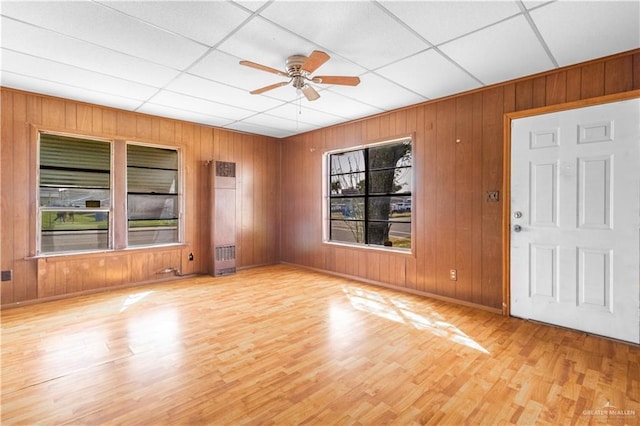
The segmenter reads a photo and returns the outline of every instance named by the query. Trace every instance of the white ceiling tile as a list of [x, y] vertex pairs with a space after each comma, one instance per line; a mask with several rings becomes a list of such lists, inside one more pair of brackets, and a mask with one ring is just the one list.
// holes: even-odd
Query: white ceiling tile
[[210, 53], [199, 62], [199, 63], [189, 70], [189, 73], [219, 82], [223, 82], [226, 84], [248, 91], [281, 81], [287, 80], [275, 74], [264, 72], [238, 64], [241, 60], [237, 57], [218, 50], [217, 50]]
[[233, 3], [237, 4], [250, 10], [255, 12], [256, 11], [265, 4], [268, 2], [265, 0], [258, 1], [248, 0], [247, 1], [241, 0], [233, 0]]
[[258, 114], [247, 118], [242, 121], [250, 124], [268, 127], [296, 133], [301, 133], [319, 128], [320, 127], [300, 121], [296, 121], [295, 118], [289, 119], [267, 114]]
[[129, 15], [205, 44], [211, 47], [219, 42], [229, 33], [249, 17], [250, 13], [232, 3], [219, 1], [153, 1], [149, 2], [137, 1], [101, 1], [101, 3]]
[[241, 122], [235, 122], [225, 126], [223, 126], [227, 129], [241, 132], [257, 134], [274, 137], [275, 138], [285, 138], [296, 134], [300, 132], [281, 129], [272, 128], [267, 126], [261, 125], [256, 125], [243, 121]]
[[171, 67], [182, 69], [189, 65], [206, 51], [206, 47], [133, 19], [93, 2], [85, 1], [57, 2], [59, 1], [25, 2], [2, 2], [2, 14], [16, 19], [30, 22], [36, 25], [92, 43]]
[[[288, 56], [296, 54], [307, 55], [318, 46], [276, 26], [261, 18], [257, 17], [244, 26], [230, 38], [220, 44], [219, 49], [242, 59], [262, 64], [280, 70], [285, 70], [285, 62]], [[263, 71], [251, 70], [256, 73], [264, 73]], [[277, 77], [274, 73], [273, 77]]]
[[161, 91], [150, 99], [149, 102], [158, 105], [163, 105], [196, 113], [202, 113], [211, 116], [219, 117], [231, 120], [239, 120], [254, 114], [256, 112], [200, 98], [167, 91]]
[[275, 22], [331, 51], [336, 53], [357, 64], [369, 69], [377, 68], [429, 47], [421, 40], [372, 2], [353, 1], [349, 2], [323, 1], [284, 1], [271, 4], [261, 15]]
[[[376, 114], [384, 111], [384, 110], [358, 101], [353, 98], [343, 96], [330, 90], [325, 90], [320, 92], [321, 97], [312, 103], [309, 107], [322, 112], [344, 117], [348, 120], [354, 119]], [[308, 101], [302, 99], [303, 104]]]
[[262, 111], [266, 109], [270, 109], [282, 104], [282, 102], [269, 97], [261, 96], [251, 95], [248, 90], [239, 89], [225, 84], [219, 83], [196, 76], [185, 74], [175, 80], [165, 88], [167, 90], [201, 98], [207, 99], [211, 101], [223, 103], [253, 111]]
[[526, 9], [530, 10], [541, 6], [547, 4], [551, 3], [558, 0], [523, 0], [522, 2]]
[[515, 1], [381, 1], [382, 5], [402, 20], [423, 37], [431, 43], [436, 45], [477, 30], [498, 21], [521, 13]]
[[320, 102], [320, 99], [313, 102], [305, 102], [305, 106], [302, 105], [302, 102], [298, 103], [287, 103], [268, 111], [268, 114], [290, 120], [300, 121], [306, 123], [312, 123], [316, 126], [324, 127], [343, 122], [346, 118], [317, 110], [313, 108], [316, 102]]
[[610, 1], [588, 2], [556, 2], [534, 10], [530, 12], [532, 18], [559, 65], [569, 65], [593, 58], [624, 51], [640, 47], [640, 1]]
[[137, 100], [146, 100], [158, 90], [151, 86], [136, 83], [59, 63], [7, 50], [2, 48], [2, 68], [7, 71], [21, 74], [37, 79], [71, 85], [78, 88], [82, 88]]
[[437, 51], [432, 49], [418, 54], [378, 70], [376, 72], [385, 77], [428, 98], [433, 99], [477, 88], [481, 84], [441, 55]]
[[[360, 76], [362, 82], [357, 86], [344, 86], [334, 85], [329, 87], [329, 91], [348, 97], [355, 99], [381, 109], [386, 110], [394, 109], [409, 104], [413, 104], [423, 102], [428, 99], [420, 95], [398, 85], [393, 82], [372, 73], [368, 73]], [[414, 78], [422, 72], [414, 69]]]
[[164, 117], [213, 126], [222, 127], [233, 122], [232, 120], [203, 113], [195, 112], [169, 106], [150, 103], [146, 103], [141, 107], [137, 109], [137, 112]]
[[112, 94], [94, 90], [63, 84], [48, 80], [44, 80], [20, 74], [16, 74], [2, 69], [0, 76], [0, 85], [4, 87], [33, 92], [45, 95], [58, 97], [83, 102], [91, 103], [113, 108], [125, 110], [134, 110], [140, 105], [141, 101], [125, 97], [116, 96]]
[[443, 52], [479, 79], [485, 84], [497, 83], [551, 69], [554, 67], [551, 61], [523, 16], [518, 16], [488, 28], [455, 40], [440, 47]]
[[140, 59], [54, 32], [22, 23], [11, 19], [1, 18], [0, 25], [2, 32], [2, 46], [8, 49], [71, 65], [76, 67], [101, 73], [158, 87], [162, 87], [178, 75], [178, 71]]

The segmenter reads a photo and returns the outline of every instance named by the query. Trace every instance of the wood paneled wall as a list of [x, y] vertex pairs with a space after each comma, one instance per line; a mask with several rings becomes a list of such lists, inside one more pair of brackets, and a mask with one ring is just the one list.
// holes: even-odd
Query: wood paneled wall
[[[159, 280], [173, 275], [158, 273], [165, 268], [175, 268], [184, 274], [207, 273], [209, 254], [209, 227], [208, 222], [209, 188], [206, 162], [213, 159], [236, 162], [238, 179], [237, 214], [237, 262], [239, 268], [279, 262], [280, 187], [280, 141], [273, 138], [244, 134], [167, 119], [160, 118], [3, 88], [0, 92], [2, 113], [0, 177], [1, 181], [0, 238], [0, 268], [13, 271], [13, 279], [1, 283], [1, 304], [6, 305], [98, 289]], [[179, 148], [183, 154], [184, 180], [185, 245], [146, 249], [119, 250], [101, 254], [70, 255], [34, 259], [36, 231], [34, 222], [36, 205], [36, 148], [35, 137], [37, 129], [108, 138], [123, 141], [138, 141]], [[194, 261], [188, 261], [189, 252], [194, 254]]]
[[[349, 123], [291, 137], [284, 141], [281, 173], [283, 198], [281, 247], [282, 261], [351, 276], [423, 294], [428, 294], [498, 310], [502, 310], [502, 202], [488, 202], [485, 193], [503, 189], [503, 117], [505, 113], [587, 99], [640, 88], [640, 49], [529, 77]], [[414, 136], [414, 166], [415, 180], [413, 192], [415, 232], [412, 255], [344, 247], [322, 243], [322, 164], [324, 152], [410, 134]], [[449, 269], [457, 269], [458, 281], [449, 280]]]

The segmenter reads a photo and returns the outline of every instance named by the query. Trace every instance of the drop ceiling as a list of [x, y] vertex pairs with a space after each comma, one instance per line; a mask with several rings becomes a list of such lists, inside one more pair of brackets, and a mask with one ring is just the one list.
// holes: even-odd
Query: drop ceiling
[[[285, 137], [496, 83], [640, 47], [640, 2], [636, 1], [382, 1], [45, 1], [0, 1], [1, 23], [1, 86], [8, 87], [255, 134]], [[240, 65], [242, 59], [284, 70], [285, 59], [292, 54], [308, 54], [314, 50], [324, 51], [332, 57], [313, 74], [360, 76], [359, 86], [315, 85], [321, 97], [310, 103], [290, 85], [253, 96], [248, 91], [286, 80], [280, 76]]]

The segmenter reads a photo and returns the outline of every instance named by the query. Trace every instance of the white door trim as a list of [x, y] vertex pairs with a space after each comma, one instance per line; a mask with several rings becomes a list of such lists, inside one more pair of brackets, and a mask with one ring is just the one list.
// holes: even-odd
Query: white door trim
[[503, 259], [502, 270], [502, 297], [502, 314], [510, 317], [510, 299], [511, 255], [510, 251], [511, 243], [511, 165], [511, 135], [512, 121], [516, 119], [550, 113], [632, 99], [640, 97], [640, 90], [625, 92], [578, 101], [508, 113], [504, 114], [503, 141], [503, 179], [502, 198], [503, 202], [502, 217], [502, 255]]

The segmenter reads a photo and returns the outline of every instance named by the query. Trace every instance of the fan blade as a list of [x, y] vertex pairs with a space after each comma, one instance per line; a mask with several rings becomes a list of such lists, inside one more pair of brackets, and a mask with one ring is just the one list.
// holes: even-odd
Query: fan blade
[[290, 76], [286, 73], [282, 71], [263, 65], [259, 64], [249, 61], [243, 61], [245, 60], [238, 62], [242, 65], [246, 66], [260, 70], [276, 74], [281, 76], [288, 77]]
[[312, 79], [313, 83], [324, 84], [334, 84], [339, 85], [354, 86], [359, 85], [360, 81], [359, 77], [343, 76], [317, 76]]
[[256, 94], [260, 94], [265, 92], [271, 90], [284, 86], [288, 85], [290, 82], [279, 82], [281, 83], [277, 83], [267, 86], [251, 91], [250, 93], [255, 95]]
[[305, 84], [301, 89], [302, 92], [309, 101], [313, 101], [319, 98], [320, 96], [315, 89], [311, 86], [307, 84]]
[[310, 74], [314, 72], [318, 68], [331, 58], [330, 56], [324, 52], [320, 51], [313, 51], [310, 55], [305, 61], [302, 66], [302, 70]]

